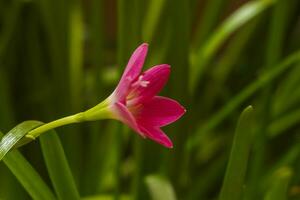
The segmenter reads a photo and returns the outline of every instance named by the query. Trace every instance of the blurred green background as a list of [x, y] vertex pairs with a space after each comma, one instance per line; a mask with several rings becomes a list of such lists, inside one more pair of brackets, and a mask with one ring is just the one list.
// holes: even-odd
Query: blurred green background
[[[149, 43], [149, 52], [144, 69], [163, 63], [171, 64], [172, 70], [170, 79], [162, 94], [178, 100], [188, 110], [183, 118], [164, 129], [174, 143], [174, 149], [167, 149], [149, 140], [144, 140], [117, 121], [90, 122], [63, 127], [56, 130], [61, 142], [75, 183], [57, 185], [44, 161], [47, 157], [41, 140], [34, 141], [19, 149], [33, 167], [56, 195], [59, 189], [74, 184], [81, 198], [88, 200], [133, 199], [173, 200], [218, 199], [227, 200], [244, 199], [250, 200], [257, 199], [300, 199], [300, 26], [300, 0], [288, 0], [137, 0], [0, 0], [0, 130], [5, 134], [20, 122], [31, 119], [47, 122], [82, 111], [95, 105], [109, 95], [117, 84], [120, 76], [133, 50], [143, 42]], [[12, 169], [6, 163], [0, 162], [0, 199], [35, 199], [21, 181], [20, 176], [11, 174]], [[54, 166], [58, 178], [64, 179], [64, 173], [54, 153]], [[29, 176], [29, 183], [35, 183], [34, 177]], [[72, 199], [59, 194], [58, 199]], [[240, 115], [249, 104], [255, 109], [248, 108]]]

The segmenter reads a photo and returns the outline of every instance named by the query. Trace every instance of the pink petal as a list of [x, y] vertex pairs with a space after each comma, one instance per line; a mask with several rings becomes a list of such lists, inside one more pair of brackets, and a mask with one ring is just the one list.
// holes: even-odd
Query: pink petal
[[173, 148], [173, 146], [172, 142], [166, 134], [160, 129], [156, 127], [141, 127], [141, 130], [145, 133], [146, 137], [147, 137], [166, 147], [169, 148]]
[[110, 97], [113, 103], [120, 102], [124, 104], [126, 101], [126, 96], [128, 95], [132, 80], [128, 79], [123, 79], [125, 80], [120, 81], [118, 85], [114, 91], [111, 95]]
[[143, 43], [134, 51], [130, 59], [122, 76], [122, 79], [126, 77], [127, 78], [136, 79], [140, 73], [144, 63], [147, 53], [148, 49], [148, 45], [147, 43]]
[[147, 54], [148, 48], [148, 43], [144, 43], [138, 47], [133, 53], [130, 59], [120, 80], [118, 85], [113, 93], [116, 99], [116, 101], [124, 101], [128, 92], [129, 87], [132, 81], [134, 81], [139, 75], [143, 66]]
[[143, 103], [143, 106], [141, 110], [135, 116], [138, 123], [139, 124], [143, 124], [143, 125], [159, 127], [167, 125], [175, 121], [181, 117], [185, 112], [185, 108], [181, 106], [178, 102], [172, 99], [164, 97], [158, 96], [153, 97], [150, 101]]
[[134, 93], [131, 95], [135, 97], [128, 101], [128, 104], [131, 105], [136, 104], [149, 100], [158, 93], [159, 93], [166, 83], [169, 77], [170, 71], [170, 66], [166, 64], [161, 64], [163, 65], [158, 65], [151, 68], [144, 73], [139, 80], [136, 81], [136, 83], [132, 83], [138, 85], [134, 88], [131, 89], [133, 90], [129, 93]]
[[145, 136], [141, 131], [139, 128], [135, 119], [133, 116], [126, 107], [126, 106], [119, 102], [112, 104], [112, 110], [115, 115], [114, 118], [118, 120], [119, 120], [127, 125], [143, 137], [145, 137]]

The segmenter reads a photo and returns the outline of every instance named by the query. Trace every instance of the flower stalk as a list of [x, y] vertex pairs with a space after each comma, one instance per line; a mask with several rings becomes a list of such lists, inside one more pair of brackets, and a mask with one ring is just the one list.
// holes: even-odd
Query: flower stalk
[[83, 113], [77, 113], [77, 114], [65, 117], [42, 125], [30, 131], [25, 137], [32, 139], [34, 139], [38, 137], [40, 135], [45, 132], [68, 124], [79, 123], [84, 121], [84, 117]]
[[70, 124], [79, 123], [86, 121], [94, 121], [104, 119], [108, 119], [112, 117], [108, 117], [111, 115], [108, 109], [106, 100], [96, 106], [84, 112], [82, 112], [59, 119], [56, 120], [42, 125], [30, 131], [25, 137], [26, 137], [30, 139], [34, 139], [36, 138], [43, 133], [50, 130], [66, 125]]

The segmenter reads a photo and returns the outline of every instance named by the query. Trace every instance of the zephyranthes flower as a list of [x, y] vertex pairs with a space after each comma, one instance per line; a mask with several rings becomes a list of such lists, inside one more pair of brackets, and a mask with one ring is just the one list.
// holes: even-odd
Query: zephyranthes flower
[[130, 59], [118, 85], [112, 94], [105, 100], [89, 110], [70, 116], [59, 119], [41, 126], [29, 132], [26, 136], [28, 138], [33, 139], [40, 135], [43, 132], [63, 125], [85, 121], [91, 121], [110, 118], [118, 120], [126, 124], [136, 132], [145, 138], [149, 138], [169, 148], [174, 147], [171, 141], [160, 128], [173, 122], [180, 118], [185, 113], [185, 109], [176, 101], [167, 97], [156, 96], [161, 90], [167, 81], [171, 70], [170, 66], [166, 64], [163, 64], [155, 66], [142, 73], [141, 72], [148, 50], [148, 44], [142, 44], [135, 50]]
[[185, 113], [185, 109], [177, 102], [175, 100], [155, 95], [161, 91], [161, 90], [167, 81], [171, 70], [170, 66], [166, 64], [163, 64], [155, 66], [142, 73], [141, 72], [147, 54], [148, 44], [142, 44], [135, 50], [130, 59], [118, 85], [114, 91], [106, 101], [106, 105], [111, 112], [111, 118], [119, 120], [126, 124], [134, 130], [144, 138], [149, 138], [165, 146], [170, 148], [173, 146], [171, 141], [160, 128], [173, 122], [180, 118]]

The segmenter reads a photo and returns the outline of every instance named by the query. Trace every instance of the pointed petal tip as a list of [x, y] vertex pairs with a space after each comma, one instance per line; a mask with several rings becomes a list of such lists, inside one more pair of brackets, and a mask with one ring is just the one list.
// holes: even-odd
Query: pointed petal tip
[[171, 66], [168, 64], [158, 64], [160, 65], [156, 65], [150, 68], [144, 72], [145, 78], [146, 80], [148, 75], [150, 79], [151, 77], [150, 81], [155, 77], [159, 80], [163, 79], [167, 79], [165, 80], [166, 82], [168, 78], [171, 70]]
[[162, 65], [158, 65], [161, 69], [167, 71], [168, 73], [168, 77], [171, 71], [171, 66], [168, 64], [160, 64]]
[[187, 109], [181, 105], [182, 111], [182, 115], [186, 113], [187, 111]]
[[170, 138], [158, 127], [141, 127], [141, 131], [143, 131], [146, 136], [147, 137], [163, 146], [167, 148], [173, 148], [173, 144]]
[[169, 69], [172, 67], [168, 64], [160, 64], [153, 67], [158, 67], [164, 69], [164, 68]]
[[143, 46], [148, 47], [149, 45], [149, 44], [145, 42], [143, 43], [139, 46]]
[[168, 64], [160, 64], [160, 66], [163, 66], [167, 68], [171, 68], [172, 67]]
[[171, 149], [173, 149], [173, 143], [172, 142], [169, 138], [165, 140], [160, 142], [164, 147]]
[[149, 45], [147, 44], [149, 43], [143, 43], [139, 46], [138, 47], [137, 49], [144, 51], [147, 53]]
[[136, 118], [138, 122], [138, 123], [145, 124], [148, 126], [162, 127], [172, 123], [176, 121], [182, 117], [186, 112], [186, 109], [178, 102], [176, 100], [165, 97], [160, 96], [156, 96], [151, 99], [151, 100], [144, 103], [143, 102], [144, 107], [140, 110], [139, 114]]
[[164, 147], [169, 149], [173, 149], [173, 144], [170, 138], [160, 130], [159, 130], [162, 134], [163, 135], [150, 136], [150, 138], [148, 134], [148, 137], [158, 143]]
[[[167, 81], [170, 75], [171, 71], [171, 66], [168, 64], [160, 64], [155, 66], [154, 66], [145, 72], [149, 71], [148, 72], [151, 74], [155, 72], [156, 73], [160, 73], [156, 75], [159, 75], [161, 78], [162, 79], [164, 78], [166, 83], [166, 81]], [[151, 69], [153, 70], [150, 70]]]
[[146, 55], [148, 51], [148, 46], [150, 46], [146, 43], [141, 44], [140, 47], [139, 45], [135, 51], [136, 53], [139, 52], [140, 56], [142, 56], [146, 57]]
[[172, 99], [173, 101], [177, 103], [178, 107], [178, 114], [177, 119], [181, 118], [187, 111], [188, 110], [177, 101]]
[[180, 113], [178, 118], [181, 118], [187, 111], [187, 109], [178, 102], [175, 100], [173, 101], [177, 102], [178, 105], [180, 109]]

